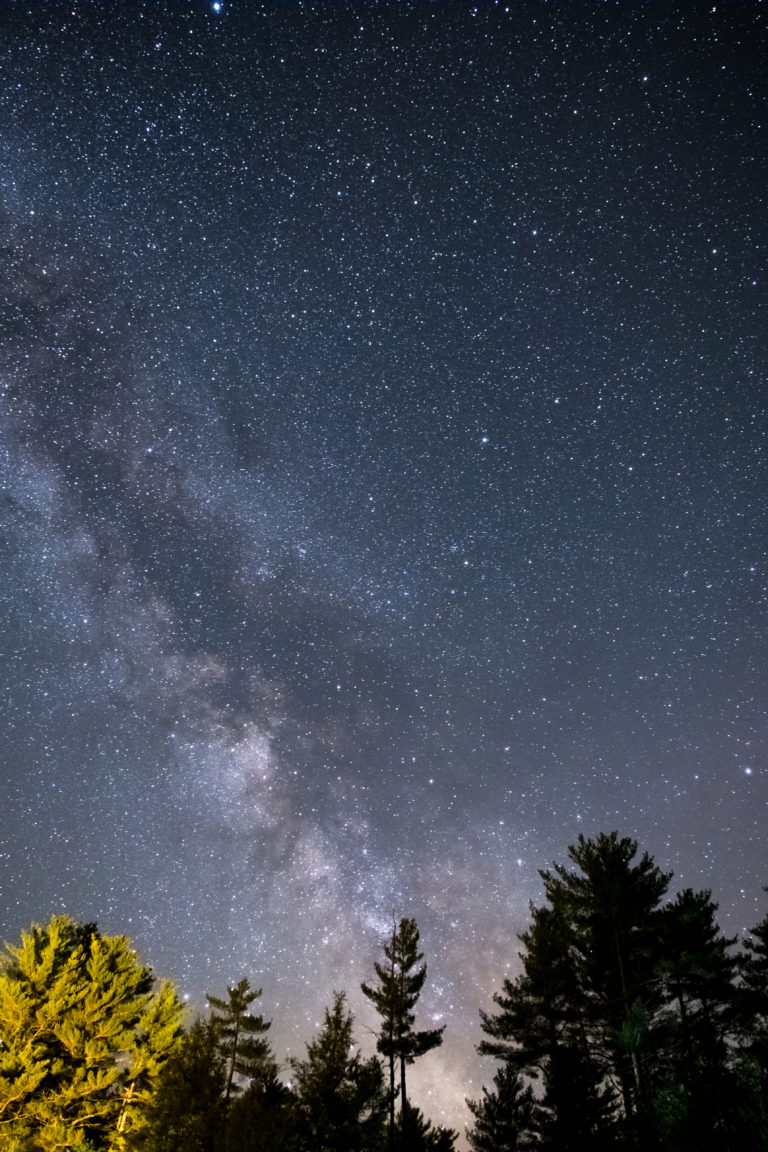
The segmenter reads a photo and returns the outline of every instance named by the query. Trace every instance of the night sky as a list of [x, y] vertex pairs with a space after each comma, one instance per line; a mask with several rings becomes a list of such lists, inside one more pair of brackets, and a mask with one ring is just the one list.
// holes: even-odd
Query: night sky
[[375, 1019], [359, 993], [394, 913], [417, 918], [430, 971], [420, 1021], [447, 1023], [444, 1045], [411, 1073], [415, 1099], [436, 1121], [465, 1127], [464, 1093], [477, 1097], [493, 1066], [475, 1056], [480, 1010], [517, 963], [517, 935], [542, 891], [538, 874], [583, 832], [633, 835], [683, 887], [711, 887], [727, 931], [745, 931], [768, 911], [767, 651], [768, 263], [768, 8], [759, 4], [404, 3], [3, 3], [0, 7], [0, 219], [2, 446], [0, 928], [5, 939], [61, 910], [132, 938], [144, 958], [196, 1002], [246, 975], [259, 986], [277, 1057], [302, 1051], [335, 987], [348, 990], [366, 1051]]

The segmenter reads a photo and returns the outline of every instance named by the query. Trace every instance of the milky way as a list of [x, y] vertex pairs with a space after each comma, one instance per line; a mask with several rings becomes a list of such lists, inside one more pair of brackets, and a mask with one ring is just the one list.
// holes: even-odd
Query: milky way
[[463, 1093], [476, 1097], [492, 1069], [475, 1056], [480, 1010], [517, 963], [517, 935], [542, 892], [538, 874], [584, 831], [633, 835], [682, 886], [711, 887], [728, 931], [746, 930], [766, 912], [766, 462], [768, 409], [766, 12], [762, 5], [240, 3], [5, 3], [0, 11], [2, 582], [3, 715], [1, 922], [6, 939], [59, 910], [129, 935], [158, 973], [172, 976], [194, 1004], [244, 975], [261, 987], [278, 1057], [302, 1050], [334, 988], [349, 991], [364, 1048], [374, 1022], [359, 993], [393, 913], [417, 918], [430, 970], [421, 1017], [447, 1023], [444, 1045], [413, 1072], [414, 1098], [433, 1118], [464, 1127]]

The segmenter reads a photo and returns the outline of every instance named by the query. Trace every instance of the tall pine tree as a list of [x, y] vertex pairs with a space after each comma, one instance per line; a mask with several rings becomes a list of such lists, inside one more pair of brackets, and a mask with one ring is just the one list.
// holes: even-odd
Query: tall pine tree
[[662, 872], [646, 852], [637, 860], [638, 843], [615, 832], [586, 839], [583, 835], [567, 851], [577, 870], [570, 870], [559, 864], [541, 874], [549, 903], [564, 916], [571, 933], [570, 957], [587, 1012], [590, 1037], [594, 1052], [601, 1047], [620, 1085], [625, 1115], [631, 1116], [648, 1105], [648, 1090], [642, 1057], [643, 1030], [636, 1025], [641, 1016], [651, 1013], [658, 1003], [658, 986], [655, 977], [660, 903], [668, 888], [671, 875]]
[[382, 1026], [378, 1036], [378, 1050], [388, 1059], [390, 1076], [390, 1144], [394, 1143], [395, 1123], [395, 1068], [399, 1063], [402, 1125], [406, 1141], [408, 1128], [408, 1103], [406, 1091], [406, 1066], [442, 1043], [443, 1028], [431, 1030], [416, 1030], [414, 1009], [419, 998], [426, 978], [427, 967], [419, 950], [419, 932], [415, 920], [403, 917], [398, 924], [393, 922], [392, 939], [384, 945], [385, 965], [375, 962], [374, 967], [379, 981], [377, 986], [361, 984], [362, 991], [375, 1007], [382, 1020]]
[[523, 971], [516, 981], [506, 981], [495, 999], [500, 1012], [480, 1017], [487, 1036], [479, 1050], [502, 1058], [515, 1070], [542, 1081], [539, 1133], [549, 1146], [563, 1150], [597, 1146], [610, 1127], [622, 1115], [642, 1143], [652, 1109], [649, 1028], [663, 1000], [658, 975], [662, 914], [659, 906], [671, 878], [659, 870], [647, 854], [637, 858], [637, 843], [614, 833], [587, 839], [582, 836], [568, 851], [575, 870], [558, 864], [542, 874], [548, 905], [532, 910], [532, 925], [524, 935]]
[[261, 989], [252, 989], [248, 980], [244, 978], [234, 987], [227, 987], [228, 996], [226, 1000], [209, 995], [205, 996], [213, 1010], [211, 1019], [227, 1069], [225, 1092], [225, 1109], [228, 1108], [232, 1094], [240, 1091], [241, 1086], [237, 1077], [250, 1081], [271, 1077], [276, 1072], [276, 1066], [269, 1043], [263, 1037], [270, 1027], [270, 1022], [249, 1012], [251, 1004], [261, 996]]

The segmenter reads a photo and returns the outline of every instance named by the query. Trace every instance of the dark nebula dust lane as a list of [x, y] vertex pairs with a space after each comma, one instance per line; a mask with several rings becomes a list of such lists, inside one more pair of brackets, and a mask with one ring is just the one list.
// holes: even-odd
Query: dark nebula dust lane
[[278, 1057], [302, 1051], [334, 989], [346, 988], [365, 1034], [369, 1010], [359, 993], [393, 913], [417, 918], [430, 970], [422, 1010], [446, 1028], [445, 1043], [413, 1073], [417, 1102], [436, 1120], [462, 1127], [488, 1068], [475, 1056], [480, 1010], [515, 964], [530, 901], [542, 901], [539, 873], [584, 831], [630, 834], [683, 886], [711, 887], [727, 932], [742, 932], [765, 914], [766, 853], [767, 350], [766, 13], [761, 5], [142, 2], [5, 5], [0, 9], [0, 351], [2, 815], [0, 910], [5, 939], [59, 909], [130, 935], [147, 960], [195, 1002], [245, 975], [261, 987]]

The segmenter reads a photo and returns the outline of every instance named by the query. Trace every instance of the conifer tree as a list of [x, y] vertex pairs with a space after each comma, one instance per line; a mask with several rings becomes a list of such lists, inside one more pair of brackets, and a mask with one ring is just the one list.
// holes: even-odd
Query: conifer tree
[[742, 942], [744, 950], [739, 958], [740, 983], [736, 991], [736, 1023], [742, 1046], [737, 1071], [743, 1099], [742, 1112], [749, 1117], [750, 1136], [756, 1148], [768, 1148], [768, 914], [751, 930], [748, 938]]
[[44, 927], [35, 926], [23, 934], [20, 946], [8, 946], [0, 972], [0, 1130], [6, 1147], [32, 1148], [46, 1152], [120, 1146], [138, 1128], [161, 1067], [180, 1038], [181, 1005], [170, 987], [153, 994], [151, 970], [140, 964], [126, 937], [102, 937], [94, 925], [80, 925], [61, 915]]
[[364, 994], [374, 1005], [382, 1020], [382, 1028], [378, 1036], [378, 1050], [388, 1059], [390, 1075], [390, 1142], [394, 1140], [395, 1120], [395, 1066], [398, 1061], [400, 1072], [400, 1093], [403, 1127], [407, 1132], [408, 1106], [406, 1090], [406, 1065], [441, 1044], [443, 1029], [416, 1031], [414, 1008], [420, 996], [426, 977], [427, 967], [423, 962], [423, 953], [418, 951], [419, 933], [415, 920], [402, 917], [398, 926], [394, 921], [391, 941], [384, 945], [385, 964], [374, 963], [374, 967], [379, 980], [378, 986], [360, 985]]
[[407, 1152], [454, 1152], [458, 1133], [453, 1129], [434, 1124], [416, 1107], [410, 1104], [407, 1111], [405, 1126], [403, 1112], [398, 1113], [395, 1129], [396, 1146]]
[[654, 1029], [665, 994], [659, 974], [663, 915], [660, 903], [670, 881], [647, 854], [637, 858], [637, 843], [613, 833], [588, 840], [582, 836], [568, 851], [576, 871], [557, 864], [542, 874], [548, 905], [532, 910], [532, 925], [524, 935], [523, 973], [514, 981], [506, 981], [495, 999], [500, 1011], [494, 1016], [482, 1014], [482, 1026], [488, 1037], [479, 1050], [500, 1057], [515, 1070], [542, 1081], [540, 1133], [549, 1145], [562, 1149], [598, 1146], [598, 1141], [621, 1117], [639, 1142], [651, 1145]]
[[500, 1010], [495, 1016], [481, 1011], [481, 1027], [489, 1038], [481, 1042], [478, 1051], [502, 1059], [512, 1072], [521, 1073], [542, 1083], [541, 1106], [534, 1114], [538, 1131], [548, 1133], [548, 1141], [557, 1147], [561, 1132], [576, 1141], [591, 1142], [598, 1127], [605, 1122], [612, 1109], [612, 1096], [601, 1088], [606, 1069], [602, 1048], [595, 1050], [589, 1044], [590, 1007], [575, 971], [572, 956], [573, 930], [561, 906], [532, 908], [532, 926], [520, 936], [526, 950], [522, 956], [524, 972], [514, 981], [504, 980], [501, 991], [493, 997]]
[[529, 1152], [539, 1146], [539, 1135], [541, 1120], [541, 1110], [530, 1084], [526, 1085], [522, 1075], [505, 1062], [495, 1073], [493, 1092], [483, 1087], [483, 1099], [479, 1101], [468, 1100], [467, 1104], [475, 1119], [474, 1128], [466, 1133], [472, 1152]]
[[224, 1097], [225, 1108], [229, 1107], [231, 1094], [240, 1091], [240, 1084], [233, 1078], [237, 1076], [251, 1081], [274, 1074], [276, 1067], [269, 1043], [261, 1037], [270, 1027], [270, 1022], [265, 1022], [262, 1016], [254, 1016], [248, 1011], [252, 1003], [261, 996], [261, 989], [251, 989], [249, 982], [245, 977], [233, 988], [227, 987], [228, 996], [226, 1000], [209, 995], [205, 996], [214, 1011], [211, 1018], [227, 1068], [227, 1074]]
[[138, 1019], [134, 1033], [133, 1059], [126, 1071], [122, 1087], [121, 1107], [116, 1131], [123, 1137], [135, 1137], [144, 1129], [163, 1070], [178, 1050], [183, 1037], [182, 1018], [184, 1010], [173, 985], [166, 980], [151, 998]]
[[381, 1063], [376, 1057], [364, 1061], [353, 1049], [353, 1016], [347, 1011], [345, 993], [335, 992], [332, 1009], [326, 1009], [323, 1026], [317, 1037], [307, 1045], [307, 1058], [291, 1060], [296, 1093], [299, 1130], [299, 1147], [307, 1152], [366, 1152], [380, 1147], [387, 1109], [387, 1097]]
[[155, 1092], [148, 1108], [145, 1127], [129, 1142], [129, 1148], [147, 1152], [213, 1152], [218, 1134], [223, 1126], [223, 1101], [226, 1078], [225, 1062], [219, 1048], [219, 1041], [213, 1025], [198, 1018], [193, 1022], [159, 1075]]
[[299, 1152], [296, 1098], [294, 1093], [275, 1076], [263, 1082], [254, 1082], [241, 1094], [232, 1100], [227, 1120], [225, 1138], [220, 1146], [224, 1152]]
[[758, 1040], [768, 1051], [768, 914], [751, 930], [749, 938], [743, 941], [744, 951], [739, 962], [741, 981], [739, 1001], [740, 1013], [746, 1025], [746, 1033], [752, 1041]]
[[648, 1105], [648, 1091], [641, 1052], [644, 1033], [632, 1023], [658, 1006], [658, 984], [655, 971], [658, 948], [660, 902], [667, 890], [671, 876], [660, 871], [647, 853], [637, 860], [637, 843], [614, 832], [587, 839], [582, 835], [567, 851], [578, 870], [573, 872], [560, 865], [541, 873], [546, 894], [554, 910], [564, 917], [572, 935], [569, 954], [583, 1001], [588, 1009], [588, 1026], [594, 1052], [601, 1047], [620, 1084], [625, 1114], [631, 1115]]
[[389, 1142], [391, 1147], [394, 1139], [396, 1091], [395, 1087], [396, 1051], [396, 1029], [398, 1009], [397, 952], [396, 948], [397, 930], [394, 922], [391, 942], [384, 945], [385, 965], [374, 961], [374, 968], [379, 980], [378, 988], [362, 983], [361, 988], [366, 997], [371, 1000], [382, 1019], [382, 1027], [377, 1039], [377, 1048], [387, 1060], [389, 1071]]
[[[560, 865], [542, 873], [548, 904], [532, 910], [531, 927], [523, 934], [522, 973], [494, 997], [498, 1012], [480, 1015], [485, 1036], [479, 1050], [504, 1062], [498, 1076], [521, 1093], [526, 1082], [540, 1081], [531, 1132], [544, 1148], [559, 1152], [621, 1148], [678, 1152], [707, 1147], [732, 1152], [742, 1148], [768, 1149], [768, 948], [768, 918], [757, 926], [738, 963], [715, 919], [717, 909], [709, 891], [686, 890], [661, 906], [670, 879], [647, 854], [638, 857], [636, 843], [613, 834], [582, 838], [568, 850], [576, 871]], [[501, 1092], [497, 1089], [471, 1108], [484, 1125], [495, 1121]], [[477, 1124], [472, 1141], [487, 1139], [503, 1147], [501, 1138]]]

